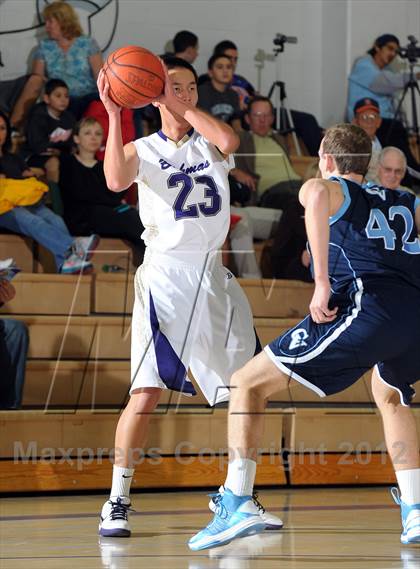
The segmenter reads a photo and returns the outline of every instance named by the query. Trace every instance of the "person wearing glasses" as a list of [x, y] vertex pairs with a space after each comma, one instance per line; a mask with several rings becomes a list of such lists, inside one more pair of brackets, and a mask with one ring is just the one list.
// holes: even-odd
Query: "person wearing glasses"
[[369, 98], [363, 98], [356, 102], [353, 109], [354, 116], [352, 122], [364, 130], [371, 140], [372, 142], [372, 155], [365, 178], [368, 181], [376, 183], [380, 183], [378, 173], [379, 156], [382, 150], [382, 146], [377, 136], [377, 132], [382, 122], [379, 105], [376, 100]]
[[378, 171], [378, 176], [380, 185], [388, 189], [408, 192], [414, 194], [413, 190], [403, 185], [402, 181], [405, 175], [407, 167], [407, 163], [406, 156], [398, 147], [388, 146], [383, 148], [379, 156]]
[[273, 130], [274, 116], [273, 106], [269, 98], [261, 96], [256, 96], [250, 101], [245, 118], [250, 130], [240, 132], [240, 145], [235, 156], [236, 168], [230, 172], [237, 181], [250, 187], [251, 191], [251, 204], [283, 210], [291, 199], [296, 199], [298, 191], [302, 184], [302, 179], [294, 170], [290, 162], [284, 138], [280, 134]]

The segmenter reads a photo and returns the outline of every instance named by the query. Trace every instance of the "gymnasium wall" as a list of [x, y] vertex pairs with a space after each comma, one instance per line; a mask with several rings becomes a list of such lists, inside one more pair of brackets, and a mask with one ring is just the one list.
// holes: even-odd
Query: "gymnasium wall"
[[[158, 53], [163, 53], [166, 42], [180, 29], [190, 29], [200, 37], [200, 55], [195, 65], [200, 73], [206, 71], [206, 63], [215, 43], [226, 38], [233, 40], [240, 48], [239, 72], [258, 86], [258, 73], [254, 58], [258, 48], [272, 54], [274, 36], [278, 33], [298, 37], [298, 45], [287, 44], [285, 51], [274, 62], [267, 61], [261, 72], [261, 92], [266, 93], [274, 80], [280, 79], [286, 82], [289, 106], [313, 113], [324, 126], [343, 119], [346, 93], [346, 77], [354, 58], [367, 50], [375, 37], [385, 32], [393, 32], [405, 43], [408, 33], [419, 36], [420, 4], [417, 0], [384, 1], [380, 0], [255, 0], [251, 1], [243, 0], [119, 0], [118, 28], [108, 51], [125, 44], [134, 43], [143, 45]], [[24, 31], [13, 35], [0, 35], [0, 49], [5, 67], [0, 67], [0, 78], [8, 78], [24, 72], [29, 52], [36, 42], [36, 32]], [[2, 0], [0, 4], [0, 31], [28, 28], [36, 22], [36, 6], [42, 9], [46, 0]], [[102, 13], [91, 18], [92, 31], [102, 47], [106, 46], [111, 35], [117, 0], [113, 0]], [[94, 3], [81, 0], [72, 0], [80, 15], [85, 28]], [[106, 0], [94, 0], [98, 6], [106, 5]]]

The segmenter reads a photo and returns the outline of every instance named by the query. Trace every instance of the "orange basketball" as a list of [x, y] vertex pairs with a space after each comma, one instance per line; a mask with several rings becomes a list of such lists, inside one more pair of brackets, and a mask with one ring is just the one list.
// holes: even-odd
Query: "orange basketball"
[[122, 107], [131, 108], [139, 108], [148, 105], [160, 95], [162, 94], [164, 87], [164, 74], [161, 62], [158, 57], [148, 50], [138, 46], [127, 46], [119, 49], [108, 55], [104, 70], [110, 86], [109, 93], [112, 100]]

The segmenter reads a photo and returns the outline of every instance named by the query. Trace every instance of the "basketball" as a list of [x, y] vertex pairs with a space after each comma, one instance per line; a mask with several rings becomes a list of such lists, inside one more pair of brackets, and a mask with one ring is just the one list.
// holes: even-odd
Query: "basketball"
[[158, 57], [148, 50], [138, 46], [125, 46], [108, 55], [104, 70], [110, 86], [109, 93], [112, 100], [120, 106], [132, 109], [144, 107], [161, 95], [164, 88], [164, 74], [161, 62]]

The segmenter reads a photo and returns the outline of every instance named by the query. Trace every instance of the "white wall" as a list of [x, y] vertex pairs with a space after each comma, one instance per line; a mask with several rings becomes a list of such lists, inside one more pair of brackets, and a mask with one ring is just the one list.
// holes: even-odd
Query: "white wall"
[[[272, 53], [273, 39], [277, 32], [298, 37], [298, 45], [287, 44], [284, 53], [279, 55], [275, 62], [266, 62], [262, 74], [262, 93], [266, 93], [274, 80], [280, 79], [286, 82], [289, 107], [313, 113], [324, 126], [343, 119], [346, 94], [346, 78], [353, 59], [367, 50], [378, 35], [387, 32], [395, 33], [404, 43], [408, 34], [420, 35], [420, 2], [416, 0], [399, 0], [385, 2], [381, 0], [177, 0], [120, 0], [118, 29], [109, 51], [130, 43], [142, 45], [158, 53], [163, 53], [166, 42], [180, 29], [190, 29], [200, 37], [200, 55], [195, 65], [199, 73], [206, 71], [206, 63], [216, 42], [228, 38], [237, 43], [240, 50], [239, 72], [256, 85], [258, 76], [254, 58], [258, 47]], [[34, 31], [11, 35], [0, 35], [0, 44], [5, 68], [0, 68], [0, 78], [15, 76], [24, 72], [29, 51], [37, 43]], [[0, 31], [23, 28], [36, 23], [36, 0], [0, 0]], [[93, 34], [103, 47], [111, 32], [115, 5], [115, 0], [103, 15], [92, 17]], [[72, 0], [78, 11], [85, 27], [91, 5], [81, 0]], [[105, 0], [96, 0], [97, 5], [105, 4]]]

